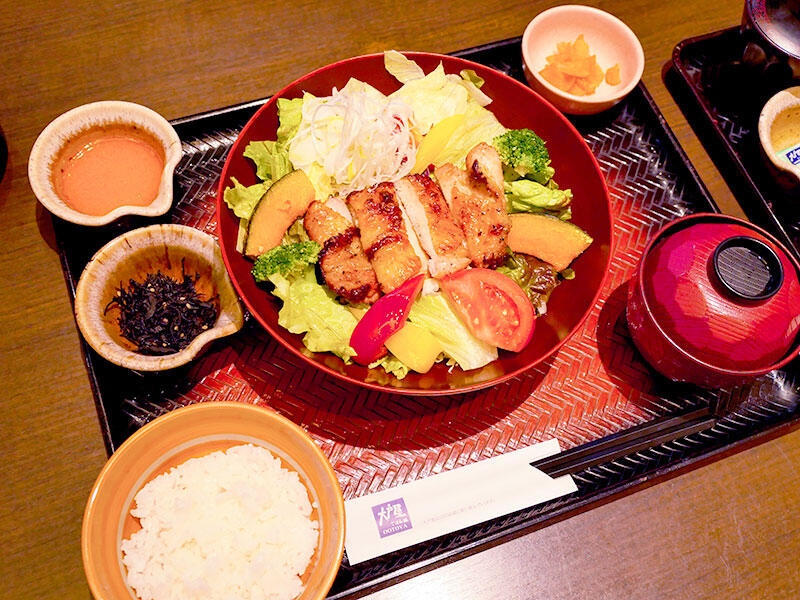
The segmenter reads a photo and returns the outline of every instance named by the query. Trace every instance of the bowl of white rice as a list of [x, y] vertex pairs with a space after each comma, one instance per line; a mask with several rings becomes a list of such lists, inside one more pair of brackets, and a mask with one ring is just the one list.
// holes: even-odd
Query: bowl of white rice
[[197, 599], [302, 600], [322, 599], [328, 594], [341, 562], [344, 544], [344, 508], [340, 486], [331, 465], [315, 442], [296, 424], [266, 408], [237, 402], [207, 402], [178, 409], [159, 417], [132, 435], [109, 459], [94, 485], [85, 510], [82, 531], [82, 555], [88, 583], [95, 598], [106, 600], [186, 600]]

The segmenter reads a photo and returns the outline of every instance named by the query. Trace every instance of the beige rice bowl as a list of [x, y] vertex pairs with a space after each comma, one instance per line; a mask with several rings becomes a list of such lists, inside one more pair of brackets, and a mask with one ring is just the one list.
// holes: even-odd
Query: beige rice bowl
[[319, 523], [311, 518], [312, 506], [307, 490], [296, 472], [282, 467], [280, 459], [264, 448], [250, 444], [244, 444], [189, 460], [152, 480], [137, 493], [131, 515], [139, 519], [141, 529], [122, 541], [123, 563], [127, 570], [127, 582], [142, 600], [188, 600], [194, 598], [209, 600], [292, 600], [304, 590], [301, 578], [314, 554], [319, 539]]

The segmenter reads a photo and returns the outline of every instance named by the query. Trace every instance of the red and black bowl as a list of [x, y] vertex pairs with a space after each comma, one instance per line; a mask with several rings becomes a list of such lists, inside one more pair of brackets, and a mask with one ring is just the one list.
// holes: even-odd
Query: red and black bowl
[[303, 345], [301, 335], [292, 334], [278, 325], [279, 300], [258, 286], [251, 275], [252, 262], [236, 251], [238, 219], [223, 201], [223, 193], [235, 177], [243, 186], [258, 182], [253, 163], [242, 154], [250, 141], [275, 140], [278, 125], [277, 100], [298, 98], [306, 91], [318, 96], [330, 95], [334, 87], [341, 89], [351, 77], [366, 82], [387, 95], [401, 86], [385, 69], [382, 54], [366, 55], [335, 63], [312, 72], [290, 84], [273, 96], [248, 122], [229, 152], [218, 187], [217, 212], [218, 235], [224, 261], [234, 285], [250, 312], [281, 344], [314, 367], [343, 380], [372, 389], [407, 394], [434, 395], [472, 391], [493, 385], [523, 372], [555, 353], [583, 323], [598, 298], [609, 264], [612, 241], [612, 219], [606, 183], [595, 159], [581, 135], [559, 111], [525, 85], [486, 66], [450, 56], [427, 53], [410, 52], [404, 54], [419, 64], [427, 74], [441, 62], [446, 72], [456, 74], [465, 69], [473, 69], [485, 82], [482, 89], [493, 101], [488, 107], [506, 128], [533, 128], [546, 142], [559, 186], [573, 189], [572, 221], [591, 235], [595, 242], [572, 264], [577, 278], [565, 282], [556, 289], [549, 300], [547, 314], [537, 320], [534, 336], [526, 348], [519, 353], [501, 352], [499, 359], [480, 369], [466, 372], [441, 363], [425, 374], [411, 373], [401, 381], [383, 371], [346, 363], [330, 353], [310, 353]]
[[800, 355], [800, 263], [770, 234], [749, 222], [730, 216], [714, 214], [698, 214], [671, 222], [656, 234], [647, 247], [636, 273], [630, 284], [627, 311], [628, 328], [634, 342], [646, 360], [658, 371], [670, 379], [710, 387], [738, 384], [781, 367]]

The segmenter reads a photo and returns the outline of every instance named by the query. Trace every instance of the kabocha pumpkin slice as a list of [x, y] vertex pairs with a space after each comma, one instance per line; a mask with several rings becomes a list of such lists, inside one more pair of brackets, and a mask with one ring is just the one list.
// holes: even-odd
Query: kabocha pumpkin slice
[[572, 262], [576, 258], [591, 245], [593, 239], [579, 227], [567, 221], [549, 215], [528, 213], [516, 213], [510, 215], [510, 229], [507, 240], [510, 248], [513, 252], [531, 255], [550, 264], [559, 271], [566, 269]]
[[256, 257], [280, 244], [285, 233], [294, 221], [304, 214], [315, 197], [315, 191], [310, 181], [302, 170], [294, 170], [275, 182], [259, 200], [250, 219], [244, 243], [244, 253], [250, 257]]

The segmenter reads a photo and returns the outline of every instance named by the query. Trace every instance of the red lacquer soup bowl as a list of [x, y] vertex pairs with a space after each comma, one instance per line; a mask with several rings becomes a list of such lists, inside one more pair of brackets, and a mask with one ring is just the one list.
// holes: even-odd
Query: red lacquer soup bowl
[[546, 142], [559, 186], [573, 191], [572, 221], [591, 235], [595, 241], [572, 265], [577, 277], [561, 284], [549, 299], [547, 315], [538, 319], [533, 339], [523, 351], [516, 353], [501, 351], [499, 359], [482, 368], [467, 372], [439, 363], [426, 374], [411, 373], [401, 381], [383, 371], [345, 363], [330, 353], [309, 353], [303, 345], [301, 336], [290, 333], [278, 325], [279, 300], [257, 285], [251, 274], [252, 262], [236, 251], [238, 219], [222, 200], [224, 189], [233, 185], [232, 178], [247, 186], [257, 182], [253, 163], [242, 154], [250, 141], [275, 140], [278, 123], [277, 98], [299, 98], [306, 91], [318, 96], [330, 95], [334, 87], [341, 89], [351, 77], [368, 83], [387, 95], [401, 86], [385, 69], [383, 54], [356, 57], [321, 68], [295, 81], [273, 96], [247, 123], [232, 148], [224, 166], [218, 189], [217, 212], [218, 234], [224, 260], [234, 285], [253, 316], [284, 346], [311, 365], [343, 380], [369, 388], [398, 393], [432, 395], [470, 391], [490, 386], [521, 373], [555, 353], [582, 324], [598, 297], [608, 268], [612, 241], [612, 220], [606, 184], [595, 159], [582, 137], [566, 118], [545, 100], [521, 83], [488, 67], [458, 58], [435, 54], [410, 52], [405, 55], [416, 61], [427, 74], [441, 62], [446, 72], [456, 74], [465, 69], [473, 69], [485, 82], [481, 89], [493, 100], [488, 107], [506, 128], [533, 128]]
[[670, 379], [713, 387], [738, 383], [781, 367], [800, 354], [800, 264], [774, 237], [749, 222], [723, 215], [701, 214], [674, 221], [662, 229], [649, 244], [629, 289], [627, 316], [631, 336], [646, 360], [657, 370]]

